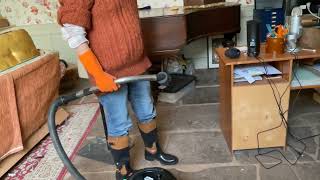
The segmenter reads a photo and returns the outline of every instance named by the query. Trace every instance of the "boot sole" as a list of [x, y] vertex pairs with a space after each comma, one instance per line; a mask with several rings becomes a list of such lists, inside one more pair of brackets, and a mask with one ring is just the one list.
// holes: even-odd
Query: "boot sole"
[[162, 165], [175, 165], [179, 162], [177, 161], [178, 162], [168, 163], [164, 163], [161, 161], [152, 157], [146, 157], [145, 155], [145, 160], [152, 162], [153, 161], [157, 161]]

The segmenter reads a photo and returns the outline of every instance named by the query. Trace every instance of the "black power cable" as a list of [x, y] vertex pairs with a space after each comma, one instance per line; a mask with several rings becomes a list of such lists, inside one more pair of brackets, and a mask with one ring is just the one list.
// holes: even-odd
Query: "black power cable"
[[[303, 141], [303, 140], [320, 136], [320, 134], [310, 136], [302, 138], [299, 138], [292, 134], [292, 133], [288, 125], [288, 122], [285, 116], [286, 113], [288, 113], [288, 109], [285, 111], [283, 111], [282, 106], [282, 99], [283, 97], [291, 86], [291, 84], [294, 78], [291, 78], [291, 80], [289, 84], [281, 95], [276, 85], [272, 79], [267, 78], [267, 80], [272, 90], [273, 94], [274, 97], [278, 107], [279, 113], [281, 117], [281, 123], [277, 126], [257, 133], [257, 137], [258, 153], [255, 157], [258, 162], [266, 169], [270, 169], [279, 165], [283, 163], [282, 159], [281, 159], [268, 154], [275, 152], [276, 152], [280, 153], [283, 158], [291, 165], [295, 165], [302, 156], [305, 151], [307, 147], [307, 146]], [[281, 127], [282, 125], [288, 130], [288, 134], [295, 139], [295, 140], [303, 145], [303, 147], [302, 151], [300, 151], [295, 148], [287, 142], [287, 145], [291, 147], [298, 155], [295, 161], [291, 162], [281, 151], [277, 150], [272, 150], [265, 152], [262, 153], [261, 151], [259, 137], [261, 134], [272, 131]], [[273, 165], [268, 167], [261, 162], [258, 157], [263, 156], [272, 158], [280, 161], [277, 163]], [[294, 76], [297, 80], [300, 86], [300, 88], [293, 102], [292, 107], [293, 108], [300, 94], [302, 88], [302, 84], [298, 78], [294, 67], [293, 68], [293, 72]], [[256, 57], [264, 67], [266, 74], [268, 74], [266, 64], [264, 60], [265, 59], [259, 58], [261, 57]], [[299, 56], [295, 53], [290, 53], [294, 56], [295, 60], [297, 60]], [[278, 99], [275, 91], [277, 91], [278, 97], [279, 95], [279, 101]]]
[[[278, 152], [279, 153], [284, 157], [285, 157], [280, 150], [273, 150], [262, 153], [260, 150], [260, 143], [259, 136], [264, 133], [280, 128], [283, 124], [286, 129], [287, 127], [287, 123], [285, 119], [281, 104], [282, 99], [284, 95], [289, 88], [290, 87], [287, 87], [281, 96], [279, 91], [273, 80], [267, 78], [267, 80], [272, 90], [273, 94], [274, 97], [278, 107], [280, 116], [281, 116], [281, 123], [278, 125], [272, 128], [262, 131], [258, 132], [257, 135], [258, 154], [255, 157], [257, 160], [264, 168], [269, 169], [281, 164], [283, 162], [282, 159], [280, 159], [271, 155], [267, 155], [274, 152]], [[276, 163], [276, 164], [269, 167], [265, 166], [258, 158], [260, 156], [265, 156], [269, 157], [273, 159], [279, 160], [279, 163]], [[262, 58], [257, 57], [257, 58], [261, 63], [263, 66], [265, 70], [266, 74], [268, 74], [268, 71], [264, 61]], [[277, 91], [278, 95], [280, 99], [278, 101], [277, 95], [276, 97], [275, 88]]]

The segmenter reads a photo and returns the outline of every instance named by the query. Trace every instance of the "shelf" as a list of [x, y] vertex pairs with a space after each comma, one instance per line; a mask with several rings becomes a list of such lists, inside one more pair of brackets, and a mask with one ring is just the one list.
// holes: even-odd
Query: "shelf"
[[[305, 89], [316, 88], [320, 88], [320, 74], [316, 73], [311, 69], [307, 67], [303, 66], [302, 67], [296, 68], [297, 69], [293, 70], [297, 72], [295, 73], [298, 78], [297, 80], [297, 78], [293, 76], [293, 80], [291, 84], [291, 89]], [[299, 81], [301, 83], [301, 87], [299, 83]]]
[[[258, 81], [255, 81], [255, 82], [251, 84], [248, 82], [237, 82], [233, 83], [233, 85], [234, 87], [239, 86], [249, 86], [262, 85], [269, 84], [269, 82], [264, 76], [263, 79]], [[271, 80], [270, 83], [276, 83], [274, 84], [284, 83], [288, 83], [288, 80], [287, 80], [283, 78], [278, 78], [276, 79], [269, 79]]]
[[[254, 64], [261, 63], [261, 59], [259, 61], [257, 58], [248, 56], [244, 53], [241, 53], [240, 57], [236, 59], [232, 59], [225, 56], [225, 53], [226, 49], [224, 48], [219, 48], [215, 49], [219, 57], [224, 63], [226, 65], [231, 65], [250, 64]], [[283, 54], [274, 54], [266, 53], [265, 50], [265, 45], [261, 45], [261, 52], [259, 56], [261, 58], [262, 58], [264, 62], [275, 62], [280, 61], [293, 60], [295, 59], [294, 55], [291, 54], [287, 52]], [[296, 54], [299, 60], [300, 59], [307, 59], [316, 58], [320, 57], [320, 49], [316, 49], [316, 52], [312, 52], [303, 50], [299, 52]]]

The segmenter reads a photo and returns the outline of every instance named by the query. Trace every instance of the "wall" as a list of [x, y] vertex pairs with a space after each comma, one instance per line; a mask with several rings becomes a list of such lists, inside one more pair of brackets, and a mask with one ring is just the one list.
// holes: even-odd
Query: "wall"
[[18, 26], [22, 25], [39, 24], [45, 24], [54, 23], [56, 18], [56, 13], [58, 6], [58, 1], [56, 0], [1, 0], [0, 3], [0, 10], [1, 14], [7, 18], [11, 23]]
[[[55, 23], [57, 15], [56, 13], [58, 6], [58, 0], [0, 0], [0, 10], [1, 14], [7, 18], [13, 24], [19, 26], [23, 25], [38, 24], [46, 24]], [[174, 6], [183, 6], [183, 0], [161, 0], [163, 1], [155, 0], [138, 0], [138, 5], [141, 6], [150, 5], [154, 8]]]

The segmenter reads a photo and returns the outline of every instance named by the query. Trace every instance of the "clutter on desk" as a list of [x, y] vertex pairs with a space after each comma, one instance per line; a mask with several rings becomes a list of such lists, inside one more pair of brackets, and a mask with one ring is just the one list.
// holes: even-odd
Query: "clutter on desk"
[[[248, 80], [246, 78], [242, 77], [238, 77], [234, 79], [234, 81], [235, 83], [240, 82], [248, 82]], [[253, 77], [254, 81], [259, 81], [263, 79], [261, 76], [255, 76]]]
[[270, 37], [267, 38], [266, 47], [266, 53], [270, 53], [283, 54], [285, 51], [285, 40], [284, 38], [280, 38], [274, 37], [276, 38]]
[[226, 56], [232, 59], [235, 59], [240, 57], [241, 51], [239, 49], [232, 47], [233, 48], [228, 48], [225, 52], [225, 56]]
[[223, 2], [223, 0], [210, 0], [206, 1], [202, 0], [184, 0], [184, 9], [188, 10], [191, 9], [199, 9], [210, 8], [222, 6], [226, 5], [226, 2]]
[[268, 31], [266, 43], [266, 53], [272, 53], [283, 54], [285, 51], [285, 39], [289, 31], [288, 28], [281, 24], [276, 26], [272, 29], [271, 25], [270, 24], [266, 24]]
[[[266, 42], [267, 36], [269, 32], [267, 24], [271, 25], [271, 29], [275, 29], [276, 26], [285, 24], [285, 16], [284, 9], [281, 7], [277, 7], [279, 8], [271, 8], [255, 9], [254, 12], [253, 19], [259, 21], [260, 23], [260, 32], [261, 30], [260, 36], [261, 42]], [[263, 2], [267, 2], [269, 1], [265, 1]]]
[[260, 52], [260, 47], [261, 39], [259, 35], [261, 34], [260, 31], [261, 27], [261, 22], [257, 20], [249, 20], [251, 21], [247, 21], [247, 46], [248, 48], [247, 55], [251, 57], [255, 57], [259, 56]]
[[261, 76], [265, 76], [269, 78], [281, 78], [281, 74], [283, 73], [271, 65], [268, 64], [264, 65], [260, 64], [262, 65], [253, 64], [255, 65], [248, 65], [236, 66], [234, 70], [234, 82], [244, 82], [246, 81], [250, 83], [251, 84], [255, 82], [256, 81], [262, 80], [264, 78]]
[[286, 40], [287, 40], [287, 51], [290, 52], [298, 52], [302, 49], [298, 46], [298, 41], [300, 38], [302, 34], [301, 17], [302, 16], [291, 16], [290, 19], [290, 28], [289, 33]]
[[[213, 38], [212, 41], [212, 48], [214, 49], [223, 47], [224, 48], [229, 48], [229, 49], [234, 47], [235, 46], [235, 42], [232, 40], [227, 39], [223, 38]], [[209, 64], [209, 68], [213, 68], [218, 67], [219, 61], [219, 57], [216, 52], [217, 51], [213, 51], [212, 57], [213, 57], [211, 62]]]
[[253, 0], [255, 1], [254, 6], [255, 4], [255, 9], [261, 10], [263, 9], [270, 8], [275, 9], [279, 9], [283, 8], [283, 0], [266, 0], [268, 1], [264, 0]]
[[288, 28], [283, 25], [280, 24], [276, 26], [274, 27], [276, 28], [272, 28], [270, 24], [266, 24], [266, 26], [268, 30], [267, 38], [271, 37], [272, 38], [280, 38], [284, 39], [285, 37], [289, 32]]
[[242, 53], [247, 53], [248, 47], [246, 46], [238, 46], [235, 48], [239, 49]]

